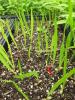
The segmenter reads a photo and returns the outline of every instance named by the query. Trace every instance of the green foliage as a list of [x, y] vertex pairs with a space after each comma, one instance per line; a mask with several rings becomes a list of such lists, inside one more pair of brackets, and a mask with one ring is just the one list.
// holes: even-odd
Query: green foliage
[[[9, 0], [3, 1], [5, 0], [0, 0], [1, 8], [1, 12], [2, 10], [1, 14], [5, 13], [10, 14], [11, 13], [12, 14], [16, 14], [17, 10], [19, 10], [21, 12], [22, 11], [26, 13], [26, 14], [30, 13], [32, 7], [33, 9], [34, 14], [39, 15], [37, 14], [42, 14], [43, 13], [45, 15], [49, 13], [50, 11], [50, 14], [53, 14], [53, 12], [57, 12], [57, 15], [60, 16], [67, 16], [65, 15], [69, 13], [67, 13], [68, 3], [70, 1], [66, 0], [61, 1], [63, 0], [32, 0], [34, 1], [28, 0]], [[75, 3], [75, 1], [73, 0], [72, 1], [72, 5], [74, 9]]]
[[[43, 52], [46, 52], [48, 55], [48, 52], [51, 54], [47, 56], [52, 58], [53, 62], [53, 64], [55, 63], [56, 59], [57, 50], [58, 46], [58, 25], [63, 24], [65, 24], [63, 39], [60, 49], [59, 60], [59, 67], [62, 67], [63, 69], [63, 74], [62, 78], [57, 81], [53, 86], [49, 92], [48, 96], [53, 94], [52, 93], [62, 84], [63, 84], [63, 90], [67, 79], [73, 75], [74, 73], [75, 75], [75, 68], [70, 71], [67, 74], [68, 56], [68, 49], [73, 48], [75, 48], [75, 44], [74, 42], [74, 46], [71, 47], [71, 42], [73, 38], [75, 40], [74, 32], [75, 28], [74, 27], [75, 9], [75, 0], [6, 0], [4, 3], [4, 0], [0, 0], [0, 14], [2, 15], [9, 14], [7, 15], [13, 14], [17, 16], [18, 18], [22, 33], [22, 34], [24, 38], [24, 45], [23, 49], [27, 50], [29, 58], [30, 58], [31, 54], [31, 52], [33, 44], [34, 34], [33, 35], [35, 28], [34, 30], [34, 25], [36, 26], [34, 22], [34, 16], [42, 15], [42, 19], [40, 22], [37, 18], [36, 21], [37, 22], [38, 22], [37, 28], [36, 33], [37, 31], [37, 36], [34, 38], [38, 38], [36, 40], [37, 47], [34, 48], [36, 49], [35, 51], [39, 54]], [[17, 48], [18, 49], [17, 43], [16, 42], [12, 34], [8, 19], [7, 21], [2, 21], [1, 19], [0, 24], [0, 30], [2, 34], [3, 37], [7, 43], [8, 46], [11, 59], [9, 59], [9, 57], [5, 50], [4, 49], [2, 45], [0, 45], [0, 60], [1, 62], [5, 67], [7, 69], [16, 75], [13, 76], [13, 77], [21, 80], [22, 81], [26, 78], [32, 77], [32, 76], [36, 78], [37, 79], [39, 78], [39, 74], [38, 72], [34, 70], [30, 72], [23, 72], [21, 64], [20, 59], [18, 59], [18, 67], [19, 73], [14, 72], [14, 68], [12, 67], [15, 67], [14, 60], [13, 61], [12, 51], [6, 35], [4, 30], [5, 24], [7, 28], [12, 39], [12, 40]], [[5, 83], [12, 83], [19, 92], [24, 96], [26, 100], [29, 100], [28, 96], [26, 95], [18, 85], [18, 84], [11, 80], [4, 80]], [[50, 24], [53, 24], [54, 28], [53, 27], [54, 31], [52, 38], [51, 44], [49, 42], [49, 38], [47, 32], [48, 32], [48, 28], [46, 28], [50, 26]], [[68, 25], [69, 27], [70, 25], [70, 29], [71, 28], [66, 40], [65, 39], [65, 31]], [[49, 16], [50, 22], [45, 28], [44, 24], [46, 21], [45, 17]], [[27, 22], [25, 15], [31, 16], [30, 17], [30, 21], [29, 19], [30, 25]], [[27, 49], [27, 37], [29, 40], [29, 45]], [[18, 27], [16, 27], [16, 30], [18, 34]], [[44, 39], [40, 39], [43, 37], [44, 35]], [[50, 49], [49, 47], [50, 45]], [[63, 64], [63, 68], [62, 66]]]

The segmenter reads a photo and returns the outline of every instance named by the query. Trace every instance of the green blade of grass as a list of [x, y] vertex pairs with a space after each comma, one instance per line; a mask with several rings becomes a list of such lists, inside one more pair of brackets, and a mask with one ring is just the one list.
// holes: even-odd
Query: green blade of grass
[[32, 24], [34, 24], [33, 20], [34, 22], [33, 17], [33, 9], [31, 7], [31, 38], [30, 36], [31, 40], [31, 44], [32, 43], [33, 35], [33, 29], [34, 25]]
[[47, 32], [45, 32], [45, 37], [46, 49], [48, 52], [48, 46], [49, 48], [48, 43], [48, 39]]
[[15, 40], [13, 34], [12, 36], [12, 32], [9, 24], [9, 20], [7, 18], [6, 23], [6, 25], [8, 29], [8, 31], [12, 40], [17, 48], [18, 48]]
[[22, 69], [20, 61], [20, 59], [18, 59], [18, 66], [20, 73], [21, 75], [22, 73]]
[[64, 41], [63, 41], [61, 45], [60, 49], [59, 62], [59, 67], [61, 67], [64, 60], [64, 51], [65, 53]]
[[56, 16], [55, 19], [54, 24], [55, 22], [54, 26], [55, 24], [54, 28], [55, 26], [54, 30], [54, 34], [52, 38], [51, 48], [51, 52], [53, 57], [53, 64], [55, 61], [57, 48], [58, 37], [57, 26]]

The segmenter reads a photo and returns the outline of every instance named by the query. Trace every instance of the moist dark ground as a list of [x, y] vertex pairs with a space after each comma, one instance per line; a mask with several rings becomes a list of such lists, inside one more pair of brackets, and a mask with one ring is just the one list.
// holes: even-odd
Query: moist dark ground
[[[29, 72], [35, 69], [39, 74], [39, 78], [37, 79], [34, 77], [33, 76], [29, 78], [25, 78], [22, 82], [20, 79], [16, 79], [14, 78], [12, 73], [8, 72], [2, 65], [1, 63], [0, 68], [0, 78], [5, 79], [10, 79], [15, 81], [29, 97], [30, 100], [47, 100], [47, 95], [49, 89], [50, 91], [51, 86], [62, 76], [62, 71], [58, 70], [58, 72], [55, 71], [55, 67], [56, 69], [58, 65], [58, 58], [57, 56], [56, 63], [53, 65], [51, 61], [50, 61], [48, 65], [47, 64], [46, 66], [46, 62], [48, 55], [44, 52], [39, 54], [35, 51], [34, 46], [34, 44], [36, 39], [34, 36], [32, 49], [31, 52], [31, 56], [32, 57], [28, 58], [28, 53], [24, 47], [23, 49], [23, 36], [19, 34], [20, 35], [15, 38], [17, 39], [15, 39], [18, 45], [19, 49], [16, 48], [12, 42], [11, 46], [12, 50], [15, 63], [16, 67], [16, 72], [19, 72], [17, 66], [18, 57], [20, 59], [22, 68], [24, 72]], [[60, 92], [60, 87], [54, 92], [51, 99], [49, 98], [48, 100], [75, 100], [75, 76], [73, 76], [67, 80], [65, 86], [63, 93], [62, 95]], [[17, 91], [14, 86], [10, 83], [6, 83], [0, 82], [0, 100], [25, 100], [23, 96], [18, 92]], [[72, 69], [75, 65], [75, 61], [71, 61], [67, 67], [67, 72]], [[51, 69], [53, 73], [53, 75], [52, 76], [48, 74], [47, 70], [46, 69], [47, 66], [49, 66]], [[62, 34], [60, 31], [59, 38], [59, 45], [61, 44], [62, 38]], [[59, 50], [58, 53], [56, 54], [59, 54]], [[28, 44], [28, 41], [27, 42]], [[71, 58], [71, 55], [70, 56]]]

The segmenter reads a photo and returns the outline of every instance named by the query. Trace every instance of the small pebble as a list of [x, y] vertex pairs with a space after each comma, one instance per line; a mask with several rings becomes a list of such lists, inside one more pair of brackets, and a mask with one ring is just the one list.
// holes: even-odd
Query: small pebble
[[1, 75], [1, 76], [5, 76], [5, 70]]
[[28, 71], [29, 72], [31, 72], [30, 68]]
[[39, 99], [37, 100], [40, 100], [40, 96], [36, 97]]
[[37, 83], [34, 83], [34, 86], [37, 86]]
[[33, 85], [31, 85], [30, 87], [32, 90], [33, 86]]
[[46, 90], [46, 94], [47, 93], [50, 91]]
[[32, 92], [30, 92], [30, 95], [32, 95]]

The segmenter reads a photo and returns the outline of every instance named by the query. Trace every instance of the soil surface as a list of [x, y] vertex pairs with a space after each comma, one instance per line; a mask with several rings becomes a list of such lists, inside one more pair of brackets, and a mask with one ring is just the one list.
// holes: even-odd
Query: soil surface
[[[20, 59], [21, 63], [22, 69], [24, 73], [34, 71], [32, 70], [38, 71], [39, 75], [39, 78], [37, 79], [33, 76], [29, 78], [25, 78], [23, 81], [19, 79], [14, 78], [12, 73], [8, 72], [2, 64], [0, 66], [0, 78], [4, 79], [8, 79], [8, 80], [10, 79], [15, 81], [22, 89], [28, 96], [30, 100], [46, 100], [48, 91], [57, 80], [63, 75], [62, 70], [57, 70], [59, 71], [54, 70], [58, 67], [58, 58], [57, 56], [56, 62], [53, 66], [52, 61], [50, 61], [49, 54], [48, 54], [45, 52], [43, 52], [39, 54], [35, 51], [34, 45], [35, 41], [35, 35], [34, 37], [33, 46], [31, 51], [31, 55], [29, 59], [28, 56], [28, 51], [26, 51], [26, 50], [23, 46], [24, 41], [23, 36], [19, 34], [20, 35], [15, 38], [17, 39], [15, 39], [18, 45], [19, 49], [16, 48], [12, 42], [11, 46], [13, 54], [13, 57], [15, 62], [16, 68], [16, 72], [18, 73], [19, 71], [17, 65], [18, 61], [18, 57]], [[57, 89], [53, 94], [51, 98], [49, 96], [48, 100], [75, 100], [75, 76], [73, 76], [67, 80], [65, 86], [63, 93], [64, 94], [61, 94], [61, 90], [60, 92], [62, 86]], [[25, 100], [23, 96], [18, 92], [17, 91], [14, 86], [10, 83], [6, 83], [0, 82], [0, 100]], [[75, 65], [75, 61], [72, 61], [67, 67], [67, 72], [72, 69]], [[59, 42], [59, 47], [61, 43], [61, 41], [62, 33], [60, 33], [59, 36], [60, 41]], [[47, 58], [49, 58], [49, 62], [47, 65], [46, 62]], [[48, 72], [48, 68], [50, 68], [50, 73]], [[37, 35], [37, 33], [34, 34]], [[28, 39], [27, 43], [29, 41]], [[58, 51], [57, 55], [59, 53]], [[9, 52], [8, 53], [9, 55]]]

